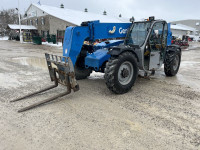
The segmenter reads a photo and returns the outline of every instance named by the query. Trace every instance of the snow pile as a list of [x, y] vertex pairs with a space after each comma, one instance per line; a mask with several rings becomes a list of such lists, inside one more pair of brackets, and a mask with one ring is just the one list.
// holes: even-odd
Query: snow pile
[[48, 43], [49, 42], [42, 42], [42, 45], [45, 45], [55, 47], [62, 47], [62, 43], [60, 42], [56, 43], [58, 44], [53, 44], [52, 42]]
[[0, 37], [0, 40], [8, 40], [10, 38], [7, 36], [3, 37]]
[[104, 79], [104, 73], [98, 72], [93, 71], [88, 78], [89, 79], [95, 80], [96, 79]]

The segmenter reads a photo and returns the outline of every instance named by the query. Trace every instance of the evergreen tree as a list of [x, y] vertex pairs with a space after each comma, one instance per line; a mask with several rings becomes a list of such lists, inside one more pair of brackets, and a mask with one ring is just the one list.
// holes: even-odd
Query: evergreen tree
[[61, 3], [60, 8], [64, 8], [64, 5], [62, 4]]

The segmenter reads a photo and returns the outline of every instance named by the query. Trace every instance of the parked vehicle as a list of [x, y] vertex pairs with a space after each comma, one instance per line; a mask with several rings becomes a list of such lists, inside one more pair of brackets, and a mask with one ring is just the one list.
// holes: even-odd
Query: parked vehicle
[[[153, 73], [161, 67], [163, 63], [166, 76], [175, 76], [178, 72], [181, 60], [181, 47], [176, 45], [171, 45], [171, 41], [172, 35], [170, 29], [170, 24], [163, 20], [156, 20], [151, 16], [148, 20], [140, 22], [124, 23], [101, 23], [98, 21], [84, 22], [79, 26], [66, 28], [63, 49], [63, 56], [58, 56], [50, 54], [45, 54], [51, 80], [55, 82], [55, 85], [21, 98], [14, 100], [17, 101], [34, 95], [56, 87], [60, 84], [67, 86], [68, 91], [33, 105], [25, 108], [19, 111], [24, 111], [68, 94], [71, 92], [71, 88], [75, 92], [79, 90], [79, 86], [76, 80], [84, 79], [88, 77], [92, 71], [101, 72], [105, 72], [105, 82], [109, 90], [117, 94], [122, 94], [128, 92], [134, 84], [138, 75], [139, 69], [144, 71], [147, 76], [149, 72]], [[103, 39], [115, 39], [120, 38], [124, 40], [108, 43], [102, 47], [97, 47], [93, 44], [96, 40]], [[87, 40], [89, 44], [82, 44]]]

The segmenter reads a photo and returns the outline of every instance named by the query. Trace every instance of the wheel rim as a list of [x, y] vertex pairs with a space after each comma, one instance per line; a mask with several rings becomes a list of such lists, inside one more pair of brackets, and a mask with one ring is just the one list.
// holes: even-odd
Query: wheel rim
[[179, 65], [179, 56], [177, 55], [176, 54], [173, 65], [173, 70], [177, 70], [177, 69]]
[[118, 73], [118, 81], [121, 83], [119, 84], [126, 85], [132, 80], [132, 79], [134, 72], [132, 63], [129, 62], [129, 61], [125, 61], [127, 62], [122, 63], [119, 68]]

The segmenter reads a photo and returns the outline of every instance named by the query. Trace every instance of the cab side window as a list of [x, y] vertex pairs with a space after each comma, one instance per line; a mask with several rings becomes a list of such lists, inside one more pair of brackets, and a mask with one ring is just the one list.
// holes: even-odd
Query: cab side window
[[152, 30], [149, 41], [151, 51], [161, 51], [162, 47], [163, 39], [164, 22], [157, 22], [159, 23], [155, 23]]

